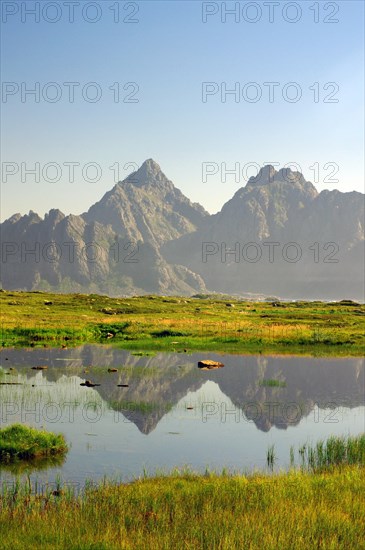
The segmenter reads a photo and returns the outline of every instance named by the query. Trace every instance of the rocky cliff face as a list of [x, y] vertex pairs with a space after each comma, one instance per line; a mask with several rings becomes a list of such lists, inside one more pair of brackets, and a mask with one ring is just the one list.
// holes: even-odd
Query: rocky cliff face
[[120, 182], [97, 203], [91, 207], [82, 217], [88, 222], [96, 221], [104, 225], [110, 224], [113, 230], [131, 240], [148, 242], [157, 246], [164, 242], [174, 239], [191, 232], [200, 227], [208, 214], [199, 204], [194, 204], [181, 193], [163, 173], [157, 163], [150, 159], [143, 164], [139, 170], [133, 173], [124, 181]]
[[193, 204], [169, 181], [155, 162], [148, 160], [124, 181], [119, 183], [85, 214], [81, 216], [66, 216], [57, 210], [52, 210], [43, 219], [33, 212], [25, 216], [15, 215], [1, 225], [2, 253], [2, 270], [1, 281], [4, 288], [13, 289], [50, 289], [67, 292], [73, 291], [100, 292], [114, 295], [140, 293], [189, 294], [206, 290], [201, 277], [182, 265], [171, 265], [166, 262], [159, 251], [160, 244], [198, 229], [208, 215], [200, 205]]
[[242, 294], [251, 293], [275, 295], [285, 298], [321, 299], [364, 298], [364, 195], [356, 192], [323, 191], [319, 193], [300, 173], [284, 169], [277, 171], [271, 166], [266, 166], [228, 201], [217, 215], [211, 216], [199, 205], [190, 202], [163, 173], [158, 165], [150, 158], [124, 181], [120, 182], [82, 216], [65, 216], [58, 210], [51, 210], [43, 219], [33, 212], [25, 216], [17, 214], [1, 224], [2, 254], [1, 282], [4, 288], [13, 289], [100, 292], [112, 295], [141, 293], [190, 294], [206, 290]]
[[346, 297], [364, 300], [363, 268], [364, 262], [364, 195], [354, 192], [325, 191], [318, 193], [314, 186], [305, 180], [302, 174], [288, 170], [275, 171], [272, 166], [266, 166], [228, 201], [219, 213], [209, 218], [202, 229], [164, 245], [162, 249], [167, 260], [182, 263], [201, 275], [209, 288], [228, 293], [259, 292], [290, 298], [323, 299], [338, 299]]

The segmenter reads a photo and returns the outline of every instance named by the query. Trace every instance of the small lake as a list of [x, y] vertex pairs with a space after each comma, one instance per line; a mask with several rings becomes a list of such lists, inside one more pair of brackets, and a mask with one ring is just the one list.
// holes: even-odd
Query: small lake
[[[275, 445], [276, 462], [275, 469], [284, 469], [290, 466], [290, 447], [294, 446], [298, 465], [298, 447], [306, 442], [313, 443], [330, 435], [355, 435], [365, 431], [365, 375], [364, 360], [360, 358], [319, 358], [280, 356], [252, 356], [209, 353], [159, 353], [148, 355], [135, 354], [110, 346], [87, 345], [73, 349], [30, 348], [22, 349], [3, 349], [0, 354], [0, 390], [1, 426], [21, 422], [64, 434], [71, 448], [63, 463], [43, 464], [43, 469], [32, 469], [30, 478], [52, 483], [59, 475], [65, 481], [82, 483], [87, 479], [97, 480], [106, 476], [127, 481], [142, 475], [186, 467], [203, 472], [208, 468], [219, 471], [223, 469], [244, 472], [267, 468], [266, 455], [269, 445]], [[212, 359], [224, 363], [224, 368], [213, 370], [200, 370], [197, 365], [200, 359]], [[0, 473], [1, 480], [11, 480], [14, 473], [2, 466]], [[100, 385], [91, 388], [80, 386], [86, 379]], [[47, 370], [32, 370], [33, 366], [46, 366]], [[118, 372], [107, 372], [111, 368], [117, 368]]]

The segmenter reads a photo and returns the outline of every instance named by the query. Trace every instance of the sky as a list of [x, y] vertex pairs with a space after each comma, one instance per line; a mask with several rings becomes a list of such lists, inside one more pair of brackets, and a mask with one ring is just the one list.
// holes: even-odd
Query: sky
[[[327, 2], [245, 2], [155, 1], [124, 2], [112, 1], [90, 2], [82, 0], [78, 2], [2, 1], [2, 63], [1, 134], [2, 140], [1, 221], [18, 212], [25, 214], [32, 210], [42, 215], [56, 207], [66, 214], [84, 212], [119, 181], [150, 157], [159, 163], [163, 171], [185, 195], [215, 214], [263, 164], [295, 167], [320, 190], [337, 188], [343, 192], [364, 191], [364, 112], [363, 36], [364, 6], [363, 1]], [[39, 10], [39, 22], [31, 12]]]

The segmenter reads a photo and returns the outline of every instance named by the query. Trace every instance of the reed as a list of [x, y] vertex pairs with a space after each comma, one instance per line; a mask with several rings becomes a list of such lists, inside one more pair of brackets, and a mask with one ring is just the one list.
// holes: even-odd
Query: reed
[[320, 440], [313, 445], [308, 444], [302, 445], [299, 449], [299, 453], [302, 467], [311, 470], [320, 470], [334, 466], [351, 465], [365, 465], [365, 434], [361, 434], [357, 436], [332, 436], [325, 440]]

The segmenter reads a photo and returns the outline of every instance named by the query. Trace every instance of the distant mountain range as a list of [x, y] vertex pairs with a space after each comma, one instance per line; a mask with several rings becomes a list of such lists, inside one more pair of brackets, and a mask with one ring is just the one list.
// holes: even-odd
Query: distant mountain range
[[358, 192], [342, 193], [336, 190], [318, 192], [300, 173], [285, 169], [277, 171], [271, 166], [266, 166], [228, 201], [219, 213], [211, 216], [198, 204], [184, 196], [163, 173], [157, 163], [150, 158], [135, 172], [117, 184], [84, 214], [66, 216], [58, 210], [51, 210], [43, 219], [32, 211], [27, 215], [15, 214], [0, 225], [2, 246], [1, 283], [4, 289], [49, 290], [60, 292], [90, 292], [120, 295], [149, 293], [190, 295], [212, 292], [240, 295], [272, 295], [289, 299], [336, 299], [349, 298], [364, 301], [364, 195]]

